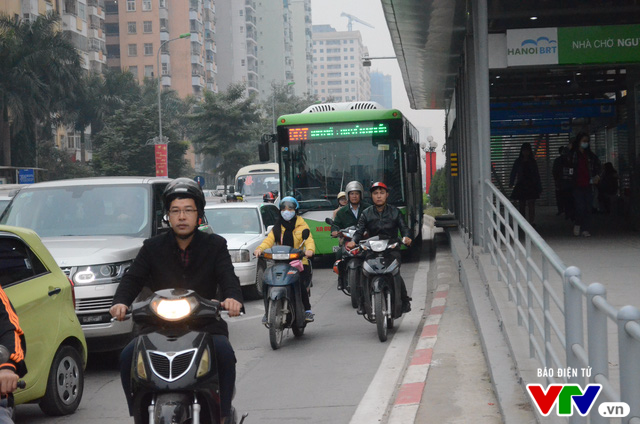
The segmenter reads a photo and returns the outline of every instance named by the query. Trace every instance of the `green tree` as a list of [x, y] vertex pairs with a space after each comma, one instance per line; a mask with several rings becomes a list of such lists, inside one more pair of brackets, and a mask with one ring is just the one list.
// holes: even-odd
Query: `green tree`
[[[50, 123], [51, 116], [64, 111], [66, 100], [70, 94], [75, 92], [81, 74], [80, 57], [66, 34], [59, 30], [60, 16], [52, 12], [33, 21], [16, 20], [5, 15], [0, 16], [0, 144], [2, 145], [3, 165], [12, 165], [12, 149], [29, 147], [23, 145], [24, 139], [20, 145], [12, 146], [13, 135], [25, 127], [34, 127], [39, 124], [46, 125]], [[33, 129], [23, 135], [36, 135], [38, 131]], [[33, 146], [34, 158], [36, 139], [28, 140]]]
[[[108, 118], [103, 129], [94, 139], [94, 151], [93, 162], [96, 172], [100, 175], [134, 175], [155, 176], [155, 161], [154, 146], [144, 144], [158, 133], [157, 105], [145, 105], [140, 102], [129, 104], [117, 111], [112, 117]], [[168, 164], [170, 177], [182, 176], [186, 166], [184, 155], [188, 147], [188, 142], [180, 141], [176, 131], [171, 126], [163, 127], [163, 132], [171, 141], [168, 145]]]
[[208, 155], [213, 159], [211, 164], [214, 171], [221, 175], [226, 184], [229, 179], [233, 177], [239, 168], [255, 160], [259, 135], [260, 115], [254, 97], [245, 95], [246, 90], [243, 84], [230, 85], [226, 92], [219, 93], [205, 92], [204, 99], [191, 117], [193, 128], [193, 142], [196, 152]]
[[281, 115], [300, 113], [312, 104], [320, 103], [316, 95], [295, 96], [292, 87], [284, 83], [282, 84], [272, 84], [272, 89], [271, 94], [266, 100], [261, 103], [263, 119], [261, 123], [262, 133], [273, 133], [274, 124], [277, 125], [276, 121]]
[[431, 183], [429, 197], [430, 195], [430, 201], [433, 206], [437, 206], [442, 207], [446, 209], [448, 208], [448, 192], [446, 174], [446, 168], [439, 168], [433, 176]]

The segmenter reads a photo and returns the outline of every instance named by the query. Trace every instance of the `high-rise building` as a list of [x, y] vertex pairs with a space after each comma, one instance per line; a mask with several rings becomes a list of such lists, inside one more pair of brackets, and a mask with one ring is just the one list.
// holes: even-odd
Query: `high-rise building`
[[311, 0], [289, 0], [291, 12], [292, 42], [293, 67], [293, 79], [295, 83], [293, 86], [294, 92], [299, 96], [313, 93], [313, 66], [312, 43], [312, 29]]
[[246, 84], [248, 94], [258, 94], [259, 81], [258, 70], [258, 56], [256, 4], [255, 0], [215, 0], [217, 18], [216, 35], [218, 71], [217, 75], [218, 89], [222, 91], [226, 90], [231, 84], [241, 82]]
[[[216, 46], [214, 42], [215, 25], [215, 10], [213, 0], [186, 0], [180, 1], [158, 0], [105, 0], [106, 22], [107, 66], [117, 68], [128, 69], [140, 80], [158, 76], [158, 53], [163, 87], [173, 89], [182, 97], [189, 95], [201, 96], [204, 90], [217, 91], [216, 74]], [[162, 43], [186, 33], [191, 33], [189, 37], [166, 43], [162, 46], [162, 51], [157, 53]]]
[[259, 84], [260, 97], [265, 100], [272, 92], [272, 84], [280, 85], [295, 82], [293, 70], [294, 65], [292, 49], [293, 39], [291, 24], [291, 11], [288, 0], [256, 0], [256, 8], [258, 39], [258, 67], [260, 79]]
[[313, 32], [313, 84], [314, 92], [320, 100], [325, 101], [329, 99], [336, 101], [367, 101], [371, 99], [371, 92], [369, 68], [363, 66], [361, 58], [368, 54], [368, 49], [363, 45], [360, 31], [337, 31], [329, 25], [313, 25]]
[[392, 109], [392, 80], [390, 75], [388, 75], [375, 71], [370, 73], [371, 87], [371, 100], [376, 102], [388, 109]]

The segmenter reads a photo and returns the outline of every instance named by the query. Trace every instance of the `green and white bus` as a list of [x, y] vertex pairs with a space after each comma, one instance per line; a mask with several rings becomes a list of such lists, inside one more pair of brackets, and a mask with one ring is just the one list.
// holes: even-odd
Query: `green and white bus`
[[[328, 254], [337, 249], [338, 240], [330, 237], [330, 226], [325, 223], [325, 218], [333, 216], [333, 212], [338, 206], [336, 197], [349, 181], [359, 180], [365, 188], [364, 199], [371, 203], [368, 189], [374, 181], [382, 181], [390, 187], [389, 203], [399, 207], [403, 211], [414, 236], [419, 235], [422, 227], [423, 195], [419, 149], [419, 137], [416, 128], [396, 109], [384, 109], [375, 102], [354, 102], [313, 105], [301, 113], [281, 116], [278, 120], [276, 137], [271, 137], [271, 141], [277, 143], [280, 169], [280, 196], [291, 195], [299, 200], [301, 214], [308, 224], [315, 241], [317, 254]], [[260, 146], [261, 160], [268, 160], [269, 147], [266, 143]]]

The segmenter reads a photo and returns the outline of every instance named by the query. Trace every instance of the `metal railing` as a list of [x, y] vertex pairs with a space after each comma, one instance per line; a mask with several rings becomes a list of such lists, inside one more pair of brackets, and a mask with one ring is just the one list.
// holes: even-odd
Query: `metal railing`
[[[489, 180], [485, 180], [485, 213], [486, 245], [496, 269], [498, 281], [506, 282], [509, 300], [516, 303], [518, 325], [528, 331], [529, 357], [538, 359], [544, 370], [568, 370], [560, 376], [544, 372], [548, 383], [563, 383], [578, 384], [583, 388], [586, 379], [591, 383], [602, 385], [602, 391], [588, 416], [582, 417], [576, 411], [569, 419], [570, 423], [608, 423], [610, 418], [601, 416], [598, 412], [599, 405], [605, 401], [614, 402], [626, 402], [630, 408], [630, 413], [622, 419], [622, 423], [640, 424], [640, 310], [632, 306], [624, 306], [620, 310], [608, 303], [604, 286], [598, 282], [587, 286], [582, 282], [580, 270], [576, 267], [567, 267], [559, 257], [510, 202]], [[609, 374], [609, 343], [607, 331], [608, 318], [616, 325], [618, 330], [619, 386], [612, 384]], [[586, 342], [583, 318], [586, 314]], [[562, 290], [559, 296], [553, 284]], [[583, 309], [583, 297], [586, 301]], [[591, 370], [584, 374], [582, 370]]]

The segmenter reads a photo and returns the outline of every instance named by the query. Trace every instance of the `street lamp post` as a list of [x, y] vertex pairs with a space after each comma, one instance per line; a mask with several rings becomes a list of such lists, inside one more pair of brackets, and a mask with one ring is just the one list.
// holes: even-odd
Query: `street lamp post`
[[430, 187], [433, 175], [433, 159], [432, 155], [434, 154], [437, 147], [438, 143], [434, 141], [433, 137], [429, 135], [427, 138], [427, 142], [422, 141], [420, 144], [421, 149], [425, 152], [425, 156], [429, 163], [429, 177], [427, 190], [427, 194], [430, 194]]
[[156, 68], [158, 75], [158, 91], [157, 95], [158, 99], [159, 128], [159, 136], [157, 144], [165, 144], [163, 139], [162, 130], [162, 119], [161, 102], [162, 80], [162, 73], [160, 67], [160, 61], [159, 56], [162, 49], [164, 45], [169, 43], [169, 42], [190, 37], [192, 35], [189, 33], [184, 33], [175, 38], [163, 41], [160, 45], [157, 52], [157, 68]]

